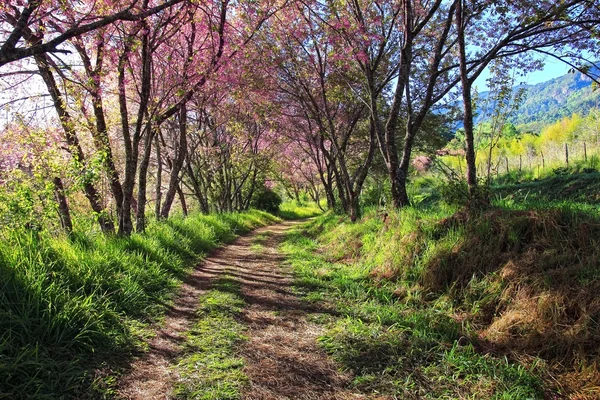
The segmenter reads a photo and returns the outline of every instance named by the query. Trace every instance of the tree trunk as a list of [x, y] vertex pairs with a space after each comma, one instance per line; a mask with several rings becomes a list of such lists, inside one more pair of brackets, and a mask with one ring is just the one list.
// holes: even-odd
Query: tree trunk
[[62, 181], [60, 177], [55, 177], [53, 180], [55, 198], [57, 202], [58, 206], [58, 211], [62, 227], [68, 234], [72, 234], [73, 227], [68, 204], [66, 198]]
[[[148, 113], [148, 106], [152, 81], [152, 66], [151, 49], [149, 44], [148, 33], [142, 35], [142, 53], [141, 58], [142, 62], [140, 99], [134, 132], [132, 137], [130, 130], [127, 103], [126, 81], [125, 72], [130, 49], [133, 45], [133, 41], [128, 41], [119, 59], [118, 70], [118, 90], [119, 106], [125, 154], [125, 173], [123, 185], [123, 203], [122, 212], [119, 223], [119, 235], [129, 235], [133, 230], [132, 207], [137, 215], [139, 210], [135, 203], [134, 195], [135, 179], [138, 171], [139, 153], [139, 147], [144, 129], [147, 136], [151, 138], [153, 131], [151, 124], [145, 117]], [[145, 172], [139, 174], [145, 176]], [[145, 196], [145, 185], [144, 187], [144, 198]]]
[[[40, 54], [34, 56], [37, 65], [41, 76], [45, 83], [52, 99], [61, 123], [70, 152], [76, 164], [80, 169], [81, 174], [84, 175], [88, 173], [85, 169], [85, 157], [74, 128], [74, 124], [70, 116], [67, 111], [67, 106], [63, 100], [45, 54]], [[85, 194], [96, 217], [101, 229], [105, 233], [114, 233], [114, 224], [101, 204], [100, 196], [95, 186], [88, 179], [84, 178], [83, 186]]]
[[155, 213], [156, 219], [160, 219], [160, 213], [162, 193], [162, 165], [160, 145], [159, 135], [155, 135], [155, 144], [157, 167], [156, 189], [155, 194], [156, 199], [155, 202]]
[[182, 210], [184, 216], [188, 216], [188, 211], [187, 204], [185, 200], [185, 196], [183, 191], [180, 185], [178, 185], [177, 188], [177, 193], [181, 204]]
[[189, 159], [186, 165], [186, 171], [192, 186], [194, 194], [199, 204], [202, 213], [207, 214], [209, 213], [209, 207], [207, 199], [203, 192], [202, 188], [198, 179], [195, 175]]
[[522, 155], [519, 155], [519, 172], [522, 172]]
[[402, 208], [410, 205], [410, 202], [407, 191], [407, 183], [410, 164], [410, 159], [411, 155], [417, 128], [413, 126], [409, 121], [407, 124], [402, 157], [399, 167], [395, 175], [395, 179], [392, 183], [392, 189], [394, 186], [394, 181], [396, 186], [396, 191], [397, 201], [393, 202], [396, 208]]
[[545, 153], [541, 152], [542, 162], [542, 169], [545, 169], [545, 159], [544, 154]]
[[138, 193], [136, 219], [136, 230], [139, 232], [143, 232], [146, 226], [145, 213], [147, 198], [146, 192], [147, 186], [147, 177], [150, 160], [153, 136], [157, 134], [156, 131], [158, 128], [149, 129], [146, 133], [144, 152], [139, 166], [138, 183]]
[[117, 216], [120, 217], [122, 211], [123, 193], [119, 175], [114, 162], [114, 159], [108, 136], [108, 132], [102, 104], [102, 99], [98, 93], [97, 95], [92, 97], [93, 108], [96, 121], [96, 129], [92, 131], [95, 147], [103, 153], [103, 164], [105, 171], [108, 176], [112, 193], [116, 204]]
[[[467, 181], [470, 198], [474, 194], [477, 184], [476, 159], [476, 155], [474, 147], [474, 127], [473, 118], [472, 99], [471, 95], [472, 85], [471, 81], [468, 76], [468, 69], [466, 57], [465, 39], [464, 36], [465, 24], [462, 5], [462, 0], [456, 0], [456, 21], [458, 41], [459, 53], [460, 75], [461, 79], [463, 103], [464, 114], [463, 115], [463, 122], [465, 134], [466, 153], [465, 155], [467, 167]], [[489, 178], [489, 167], [488, 169], [488, 180]]]
[[350, 198], [349, 201], [349, 213], [350, 219], [352, 222], [356, 222], [360, 217], [360, 210], [359, 197], [358, 193], [353, 193]]
[[187, 109], [185, 103], [183, 103], [180, 108], [179, 125], [179, 140], [177, 152], [170, 175], [169, 186], [165, 195], [164, 203], [160, 214], [161, 218], [168, 218], [170, 211], [177, 189], [179, 186], [179, 174], [183, 166], [185, 160], [187, 148]]
[[90, 94], [92, 103], [95, 120], [95, 127], [90, 126], [94, 144], [97, 150], [103, 154], [103, 165], [110, 183], [111, 190], [115, 201], [117, 214], [120, 218], [122, 208], [123, 196], [123, 192], [118, 172], [115, 166], [114, 159], [109, 139], [107, 125], [103, 105], [103, 99], [100, 84], [103, 73], [104, 47], [104, 41], [103, 39], [97, 44], [96, 51], [96, 68], [92, 67], [91, 59], [82, 43], [75, 41], [75, 47], [79, 52], [88, 80], [88, 93]]
[[349, 208], [349, 204], [346, 191], [344, 190], [344, 186], [340, 176], [338, 175], [340, 174], [336, 167], [335, 169], [334, 167], [334, 177], [336, 182], [336, 186], [338, 191], [338, 195], [341, 205], [341, 209], [346, 212]]

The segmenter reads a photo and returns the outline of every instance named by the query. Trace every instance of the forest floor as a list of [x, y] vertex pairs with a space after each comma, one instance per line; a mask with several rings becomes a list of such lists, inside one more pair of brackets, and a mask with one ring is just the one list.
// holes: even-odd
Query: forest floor
[[288, 230], [299, 222], [285, 222], [255, 230], [211, 254], [189, 276], [154, 335], [148, 340], [147, 349], [131, 366], [118, 385], [118, 397], [129, 399], [159, 399], [182, 398], [223, 399], [232, 398], [257, 399], [363, 399], [368, 397], [346, 389], [352, 377], [340, 371], [340, 367], [330, 359], [318, 345], [317, 339], [322, 333], [323, 328], [311, 320], [335, 311], [304, 301], [294, 292], [291, 268], [283, 262], [285, 258], [278, 249]]

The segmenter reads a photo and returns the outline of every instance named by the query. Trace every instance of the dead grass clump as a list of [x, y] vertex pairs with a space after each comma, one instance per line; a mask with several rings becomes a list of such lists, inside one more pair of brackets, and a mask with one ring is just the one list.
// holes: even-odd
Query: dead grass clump
[[339, 238], [339, 240], [332, 241], [321, 250], [325, 256], [327, 262], [350, 262], [358, 258], [363, 245], [361, 237], [353, 235], [347, 237]]
[[424, 241], [424, 236], [421, 230], [418, 229], [405, 235], [395, 234], [390, 238], [387, 238], [385, 243], [382, 243], [381, 251], [384, 251], [386, 255], [385, 261], [371, 270], [371, 276], [378, 281], [382, 279], [389, 280], [405, 279], [407, 271], [414, 265], [421, 253]]
[[463, 214], [457, 214], [456, 219], [448, 219], [441, 222], [441, 230], [448, 230], [454, 225], [468, 223], [464, 228], [464, 236], [454, 248], [440, 250], [426, 267], [421, 281], [428, 290], [440, 293], [447, 291], [465, 307], [485, 291], [476, 285], [486, 279], [496, 279], [501, 284], [491, 306], [486, 308], [488, 315], [475, 314], [470, 317], [480, 324], [480, 338], [497, 351], [507, 354], [522, 354], [536, 356], [546, 360], [554, 373], [560, 376], [567, 374], [574, 383], [561, 383], [562, 391], [574, 398], [586, 399], [581, 393], [598, 393], [600, 386], [600, 374], [582, 370], [581, 365], [597, 365], [600, 360], [600, 272], [600, 222], [586, 220], [581, 216], [555, 211], [534, 211], [522, 212], [495, 210], [469, 219]]

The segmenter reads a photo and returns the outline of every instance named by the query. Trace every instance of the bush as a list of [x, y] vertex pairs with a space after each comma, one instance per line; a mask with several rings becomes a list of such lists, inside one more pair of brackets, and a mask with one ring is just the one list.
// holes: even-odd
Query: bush
[[264, 187], [255, 194], [250, 205], [254, 208], [272, 213], [279, 211], [279, 207], [282, 202], [281, 197], [275, 192], [268, 188]]
[[490, 187], [485, 181], [480, 180], [475, 188], [474, 193], [470, 194], [468, 185], [466, 181], [462, 179], [451, 179], [440, 187], [440, 194], [443, 201], [450, 205], [465, 206], [471, 209], [475, 209], [486, 208], [490, 201]]

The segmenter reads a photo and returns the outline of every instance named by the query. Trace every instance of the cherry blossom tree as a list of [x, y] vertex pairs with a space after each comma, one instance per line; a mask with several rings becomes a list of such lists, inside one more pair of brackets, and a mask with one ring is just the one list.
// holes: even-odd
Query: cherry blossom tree
[[[140, 21], [150, 16], [161, 12], [185, 0], [169, 0], [152, 7], [148, 7], [148, 0], [132, 0], [124, 2], [104, 1], [61, 1], [17, 0], [16, 2], [0, 4], [0, 67], [10, 63], [46, 53], [69, 53], [71, 50], [58, 48], [65, 42], [89, 32], [105, 27], [119, 21]], [[40, 40], [34, 42], [26, 40], [27, 31], [37, 31], [44, 30], [44, 37]], [[68, 25], [64, 25], [65, 20], [69, 21]]]
[[[348, 213], [353, 221], [359, 217], [359, 196], [375, 153], [376, 145], [373, 126], [366, 105], [357, 95], [361, 90], [356, 78], [357, 70], [350, 65], [345, 58], [339, 56], [345, 49], [330, 39], [328, 26], [312, 7], [298, 4], [294, 11], [285, 15], [285, 20], [280, 23], [272, 22], [266, 41], [271, 44], [272, 58], [277, 66], [279, 100], [282, 104], [281, 108], [288, 117], [307, 120], [299, 126], [305, 129], [298, 143], [307, 145], [316, 162], [320, 161], [318, 153], [323, 155], [329, 173], [333, 175], [338, 191], [338, 196], [343, 210]], [[329, 199], [334, 198], [330, 192]]]

